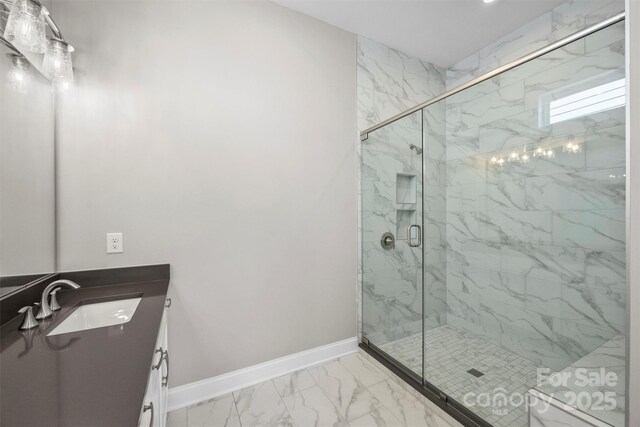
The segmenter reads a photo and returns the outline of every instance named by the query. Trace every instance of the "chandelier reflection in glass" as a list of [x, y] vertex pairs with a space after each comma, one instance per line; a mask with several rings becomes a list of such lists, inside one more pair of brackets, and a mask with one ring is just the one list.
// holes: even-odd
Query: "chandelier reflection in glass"
[[546, 146], [539, 145], [532, 150], [525, 145], [519, 148], [513, 149], [507, 152], [495, 153], [488, 160], [489, 165], [499, 167], [511, 163], [518, 164], [527, 163], [533, 159], [542, 160], [551, 160], [555, 158], [557, 149], [562, 145], [562, 152], [570, 155], [579, 154], [582, 150], [581, 143], [576, 141], [574, 137], [569, 137], [566, 143], [557, 140], [553, 142], [546, 144]]
[[28, 91], [30, 80], [30, 75], [29, 71], [30, 65], [28, 60], [20, 54], [16, 53], [10, 53], [6, 55], [11, 59], [12, 66], [8, 74], [8, 86], [14, 91], [20, 93], [27, 93]]

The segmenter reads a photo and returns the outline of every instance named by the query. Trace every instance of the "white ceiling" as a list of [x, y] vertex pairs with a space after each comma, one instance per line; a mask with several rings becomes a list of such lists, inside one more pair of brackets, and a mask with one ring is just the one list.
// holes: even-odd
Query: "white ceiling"
[[496, 0], [492, 3], [486, 4], [481, 0], [275, 0], [278, 4], [311, 16], [348, 31], [373, 39], [411, 55], [444, 67], [449, 67], [485, 46], [559, 5], [564, 0]]

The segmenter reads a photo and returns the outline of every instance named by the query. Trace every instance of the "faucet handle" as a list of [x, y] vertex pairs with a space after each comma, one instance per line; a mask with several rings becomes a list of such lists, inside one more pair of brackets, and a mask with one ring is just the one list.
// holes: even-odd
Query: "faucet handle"
[[60, 310], [61, 307], [57, 301], [56, 294], [58, 291], [62, 289], [62, 287], [58, 287], [54, 289], [53, 289], [50, 294], [51, 298], [49, 303], [51, 311], [55, 311]]
[[[33, 314], [33, 306], [25, 306], [18, 311], [19, 314], [25, 313], [23, 320], [18, 330], [27, 330], [32, 329], [38, 326], [38, 322], [35, 318]], [[36, 306], [40, 304], [35, 303]]]

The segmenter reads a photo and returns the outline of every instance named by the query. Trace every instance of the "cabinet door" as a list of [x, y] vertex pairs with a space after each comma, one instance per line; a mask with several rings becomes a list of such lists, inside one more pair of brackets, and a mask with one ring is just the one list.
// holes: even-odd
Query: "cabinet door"
[[140, 427], [161, 427], [159, 414], [160, 404], [158, 385], [159, 383], [159, 371], [151, 368], [144, 400], [138, 425]]
[[165, 307], [158, 336], [159, 345], [157, 346], [164, 348], [163, 362], [159, 371], [158, 395], [159, 409], [158, 417], [160, 422], [160, 427], [164, 427], [166, 423], [167, 404], [168, 396], [168, 381], [170, 370], [170, 359], [168, 345], [168, 334], [167, 329], [168, 313], [168, 309]]
[[169, 359], [167, 347], [167, 310], [165, 307], [158, 332], [156, 344], [151, 366], [149, 371], [149, 375], [147, 387], [139, 421], [139, 427], [164, 427], [166, 422], [166, 409], [168, 392]]

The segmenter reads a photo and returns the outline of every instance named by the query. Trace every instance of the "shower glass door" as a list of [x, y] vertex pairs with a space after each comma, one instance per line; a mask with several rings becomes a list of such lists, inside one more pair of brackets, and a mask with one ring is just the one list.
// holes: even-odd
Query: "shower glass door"
[[385, 353], [421, 378], [423, 354], [423, 276], [422, 267], [424, 241], [423, 222], [423, 172], [422, 115], [420, 111], [368, 134], [368, 138], [362, 142], [362, 177], [361, 181], [362, 207], [362, 333], [371, 345]]
[[[456, 404], [496, 427], [526, 427], [532, 419], [548, 410], [546, 403], [530, 410], [525, 399], [532, 388], [578, 411], [616, 427], [625, 426], [625, 388], [624, 375], [626, 319], [625, 232], [625, 25], [622, 21], [427, 106], [424, 110], [425, 154], [436, 152], [427, 141], [441, 138], [441, 120], [433, 120], [445, 111], [446, 171], [446, 258], [445, 317], [441, 325], [425, 329], [424, 384], [446, 395], [450, 406]], [[427, 285], [434, 253], [425, 247], [425, 302], [437, 304]], [[621, 380], [585, 383], [580, 379], [610, 377]], [[425, 195], [431, 178], [425, 157]], [[608, 396], [609, 405], [600, 405], [598, 396]], [[544, 378], [552, 372], [559, 372], [554, 381]], [[432, 205], [425, 196], [425, 207]], [[425, 222], [432, 217], [425, 211]]]

